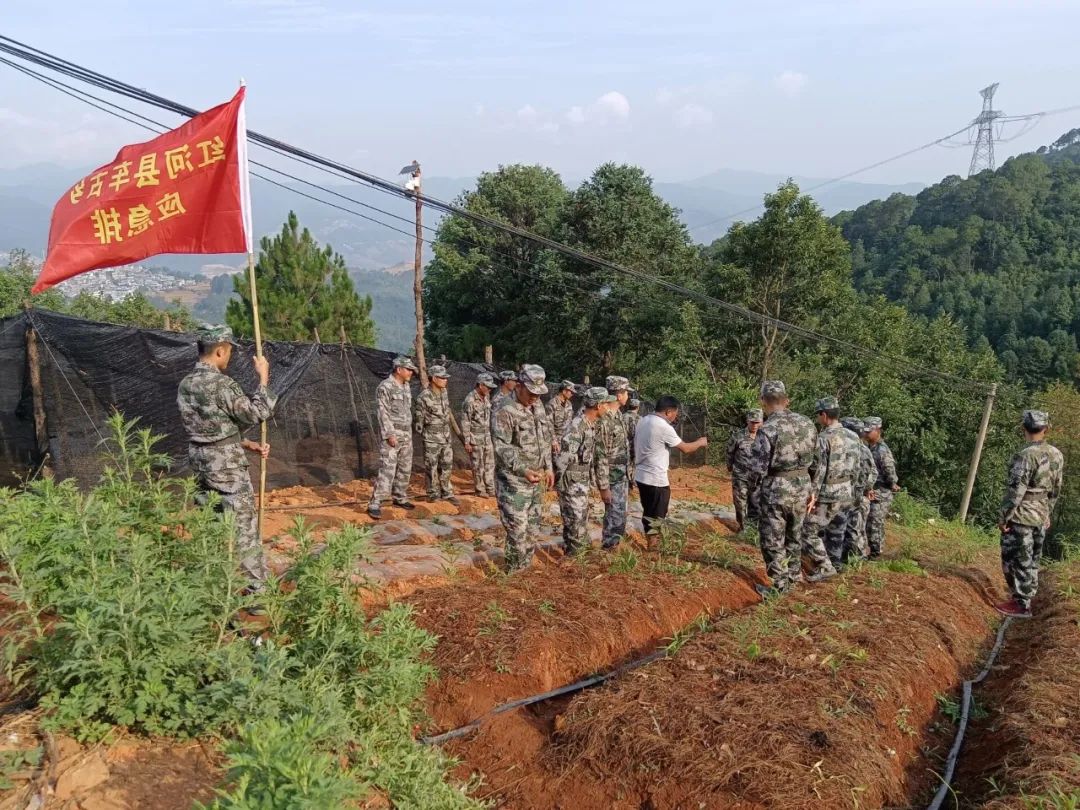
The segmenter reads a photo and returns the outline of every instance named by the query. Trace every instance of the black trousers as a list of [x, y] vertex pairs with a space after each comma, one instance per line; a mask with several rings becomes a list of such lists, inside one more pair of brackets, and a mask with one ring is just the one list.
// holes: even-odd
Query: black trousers
[[668, 513], [670, 498], [670, 486], [659, 487], [636, 482], [643, 510], [643, 527], [646, 534], [650, 533], [651, 520], [666, 518]]

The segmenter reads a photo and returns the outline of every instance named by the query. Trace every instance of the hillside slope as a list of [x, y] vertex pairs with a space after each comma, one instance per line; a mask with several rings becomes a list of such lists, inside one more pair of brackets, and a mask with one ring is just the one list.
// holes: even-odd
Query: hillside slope
[[973, 346], [989, 341], [1011, 378], [1037, 389], [1052, 381], [1076, 381], [1078, 368], [1077, 331], [1080, 326], [1080, 131], [1074, 129], [1051, 146], [1011, 159], [995, 172], [984, 172], [967, 179], [951, 176], [913, 196], [896, 194], [835, 217], [852, 247], [855, 285], [864, 292], [883, 295], [916, 313], [929, 316], [950, 315], [966, 327]]

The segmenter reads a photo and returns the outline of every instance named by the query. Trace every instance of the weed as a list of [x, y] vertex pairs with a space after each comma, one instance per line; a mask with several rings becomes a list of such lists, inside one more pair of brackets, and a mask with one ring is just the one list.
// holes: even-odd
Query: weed
[[760, 644], [756, 641], [749, 643], [746, 647], [745, 652], [748, 660], [752, 662], [761, 656], [762, 652]]
[[904, 706], [898, 710], [895, 719], [895, 723], [897, 727], [901, 732], [910, 736], [916, 736], [917, 730], [910, 724], [910, 717], [912, 710], [908, 707]]
[[613, 574], [631, 574], [637, 569], [639, 561], [637, 553], [631, 548], [622, 548], [611, 557], [609, 564], [609, 572]]
[[43, 750], [40, 746], [29, 749], [19, 749], [0, 751], [0, 790], [9, 790], [15, 787], [13, 779], [21, 775], [24, 776], [29, 772], [35, 771], [41, 763]]
[[298, 520], [291, 531], [298, 544], [283, 589], [273, 580], [259, 599], [268, 612], [264, 644], [255, 645], [231, 628], [237, 612], [252, 602], [237, 571], [233, 519], [196, 502], [194, 482], [170, 480], [159, 474], [168, 459], [154, 450], [156, 438], [116, 415], [110, 419], [110, 457], [101, 481], [85, 494], [73, 482], [35, 481], [21, 494], [0, 490], [0, 592], [9, 606], [4, 644], [5, 675], [40, 696], [46, 728], [63, 730], [83, 739], [100, 739], [112, 726], [123, 725], [136, 732], [177, 737], [226, 736], [230, 788], [214, 802], [220, 808], [342, 806], [377, 788], [396, 806], [451, 808], [477, 807], [461, 791], [443, 781], [449, 762], [440, 752], [417, 746], [411, 735], [422, 695], [435, 670], [423, 661], [436, 639], [416, 626], [407, 606], [396, 604], [369, 619], [359, 604], [363, 583], [355, 581], [356, 561], [370, 549], [369, 535], [352, 525], [328, 534], [319, 554], [308, 526]]
[[510, 614], [494, 600], [491, 600], [484, 609], [482, 624], [477, 628], [477, 635], [482, 636], [489, 636], [494, 635], [500, 631], [513, 620]]
[[685, 644], [697, 635], [709, 630], [710, 626], [710, 620], [708, 614], [701, 612], [690, 625], [681, 629], [674, 634], [666, 647], [666, 652], [669, 657], [677, 654]]
[[835, 593], [838, 598], [846, 601], [851, 599], [851, 592], [849, 587], [847, 584], [842, 582], [836, 586]]
[[867, 581], [870, 586], [876, 590], [880, 590], [884, 588], [886, 581], [880, 574], [876, 572], [871, 573]]
[[941, 712], [946, 717], [954, 724], [958, 723], [961, 715], [961, 706], [958, 700], [951, 696], [938, 693], [935, 697]]
[[727, 538], [717, 533], [712, 533], [703, 540], [703, 558], [706, 563], [728, 570], [732, 570], [737, 568], [746, 567], [750, 561], [746, 554], [729, 542]]
[[915, 528], [932, 522], [936, 523], [942, 521], [940, 512], [932, 506], [911, 496], [905, 491], [901, 491], [893, 498], [892, 511], [898, 523], [903, 526], [910, 528]]
[[913, 559], [906, 557], [882, 561], [881, 569], [895, 573], [906, 574], [913, 574], [922, 576], [926, 576], [925, 570]]
[[541, 602], [538, 606], [538, 610], [541, 614], [550, 616], [555, 614], [556, 608], [555, 602], [549, 599]]

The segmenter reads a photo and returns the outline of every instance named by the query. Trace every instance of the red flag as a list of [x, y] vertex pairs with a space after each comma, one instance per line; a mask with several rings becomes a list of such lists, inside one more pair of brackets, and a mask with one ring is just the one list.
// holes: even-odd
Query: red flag
[[147, 142], [123, 147], [112, 161], [76, 183], [54, 206], [45, 263], [32, 291], [36, 294], [66, 279], [93, 269], [123, 265], [163, 253], [240, 253], [251, 251], [250, 202], [248, 188], [245, 124], [243, 110], [245, 90], [242, 86], [232, 100], [196, 116], [180, 127]]

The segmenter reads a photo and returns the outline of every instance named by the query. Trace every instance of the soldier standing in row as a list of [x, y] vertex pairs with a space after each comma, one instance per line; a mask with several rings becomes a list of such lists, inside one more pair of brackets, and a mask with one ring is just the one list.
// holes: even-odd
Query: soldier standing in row
[[726, 451], [727, 464], [731, 478], [732, 493], [737, 525], [737, 531], [741, 532], [746, 528], [747, 520], [756, 520], [758, 516], [758, 480], [751, 470], [752, 449], [763, 420], [763, 412], [759, 409], [747, 410], [745, 417], [746, 427], [733, 432]]
[[571, 400], [574, 395], [576, 386], [572, 381], [562, 380], [558, 392], [547, 402], [546, 409], [553, 431], [554, 438], [552, 452], [558, 453], [560, 440], [574, 416]]
[[595, 387], [589, 389], [583, 397], [583, 413], [572, 419], [561, 439], [561, 450], [555, 461], [557, 487], [563, 524], [564, 551], [568, 556], [578, 553], [588, 545], [588, 521], [590, 482], [595, 483], [605, 504], [611, 501], [608, 466], [603, 443], [598, 440], [596, 429], [600, 407], [616, 400], [605, 388]]
[[848, 513], [854, 501], [854, 483], [859, 472], [861, 440], [856, 435], [839, 423], [839, 404], [835, 397], [826, 397], [816, 401], [815, 415], [821, 429], [818, 435], [815, 460], [812, 469], [812, 488], [807, 518], [804, 524], [803, 545], [813, 553], [823, 542], [833, 570], [822, 568], [820, 578], [830, 577], [843, 562], [845, 533]]
[[868, 433], [869, 446], [875, 462], [877, 473], [874, 487], [875, 493], [870, 506], [867, 523], [867, 536], [869, 548], [869, 559], [877, 559], [883, 550], [885, 535], [885, 525], [894, 495], [900, 488], [893, 454], [881, 437], [882, 427], [882, 419], [871, 416], [864, 420]]
[[[634, 392], [631, 392], [624, 415], [627, 427], [628, 439], [630, 448], [631, 464], [633, 464], [635, 457], [635, 440], [637, 427], [640, 421], [640, 401], [637, 397]], [[630, 485], [633, 486], [633, 477], [632, 475]]]
[[256, 392], [248, 398], [239, 384], [225, 373], [232, 355], [234, 334], [228, 326], [205, 326], [199, 330], [197, 347], [199, 358], [194, 370], [180, 382], [177, 401], [181, 419], [189, 439], [189, 463], [199, 490], [198, 501], [205, 504], [210, 493], [218, 493], [220, 509], [234, 513], [235, 546], [241, 571], [248, 580], [252, 593], [261, 590], [267, 577], [267, 568], [258, 531], [258, 518], [245, 450], [258, 452], [265, 458], [269, 453], [269, 446], [242, 438], [243, 431], [271, 417], [277, 398], [268, 388], [269, 364], [265, 358], [255, 357], [253, 363], [259, 382]]
[[376, 390], [377, 413], [380, 435], [380, 467], [368, 508], [368, 514], [374, 519], [381, 518], [381, 502], [392, 495], [394, 505], [407, 509], [415, 508], [408, 497], [408, 487], [411, 475], [413, 458], [412, 437], [412, 396], [409, 382], [417, 369], [410, 358], [400, 356], [394, 359], [392, 374], [380, 383]]
[[432, 502], [443, 499], [455, 505], [459, 502], [454, 495], [451, 479], [453, 464], [453, 451], [451, 441], [451, 427], [452, 413], [447, 391], [449, 374], [443, 365], [432, 365], [428, 371], [430, 386], [420, 394], [416, 401], [415, 428], [423, 440], [427, 491], [428, 499]]
[[1030, 410], [1023, 413], [1023, 427], [1027, 443], [1012, 459], [1000, 515], [1002, 569], [1012, 598], [996, 607], [1005, 616], [1027, 617], [1031, 616], [1031, 603], [1037, 592], [1040, 559], [1045, 538], [1051, 522], [1051, 516], [1062, 489], [1064, 465], [1063, 454], [1045, 440], [1050, 424], [1047, 412]]
[[507, 534], [506, 547], [507, 571], [511, 573], [528, 567], [531, 562], [541, 522], [543, 486], [554, 486], [551, 450], [543, 421], [537, 418], [533, 406], [541, 394], [547, 393], [544, 369], [535, 365], [525, 365], [519, 375], [519, 384], [511, 397], [505, 399], [492, 417], [495, 464], [495, 489], [501, 518]]
[[607, 410], [600, 417], [598, 429], [608, 464], [611, 495], [610, 502], [605, 503], [602, 537], [602, 548], [609, 549], [618, 545], [626, 530], [630, 472], [630, 452], [627, 425], [619, 409], [629, 400], [630, 382], [624, 377], [612, 375], [606, 378], [606, 390], [616, 398], [604, 406]]
[[462, 409], [461, 427], [464, 446], [471, 459], [474, 478], [475, 494], [482, 497], [491, 497], [494, 493], [494, 458], [492, 450], [491, 427], [491, 391], [498, 387], [492, 375], [487, 372], [481, 372], [477, 378], [475, 388], [465, 398]]
[[[764, 597], [784, 592], [796, 581], [801, 580], [802, 529], [811, 495], [811, 480], [809, 469], [816, 456], [816, 433], [813, 423], [806, 417], [788, 410], [790, 402], [783, 381], [772, 380], [761, 385], [761, 402], [767, 418], [758, 433], [753, 449], [752, 472], [762, 480], [759, 498], [760, 518], [760, 544], [768, 575], [772, 582], [772, 588], [756, 587]], [[836, 573], [819, 539], [817, 544], [805, 548], [816, 568], [812, 580], [823, 579]]]
[[512, 397], [513, 392], [518, 385], [517, 374], [513, 371], [507, 370], [499, 373], [500, 386], [493, 396], [491, 404], [493, 413], [498, 410], [503, 401]]
[[870, 450], [865, 441], [867, 433], [864, 421], [853, 417], [847, 417], [840, 421], [844, 426], [860, 437], [859, 449], [860, 463], [855, 482], [855, 502], [849, 510], [844, 542], [845, 552], [844, 557], [845, 561], [852, 559], [865, 560], [870, 556], [866, 533], [866, 524], [871, 502], [876, 496], [874, 485], [877, 475], [877, 468]]

